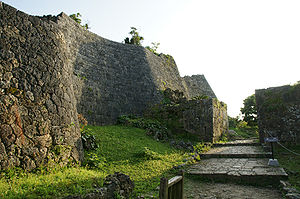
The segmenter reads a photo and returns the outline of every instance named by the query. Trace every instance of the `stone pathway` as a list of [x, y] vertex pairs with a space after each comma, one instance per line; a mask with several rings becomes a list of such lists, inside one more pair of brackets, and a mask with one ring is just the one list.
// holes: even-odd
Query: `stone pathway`
[[268, 161], [272, 154], [263, 151], [262, 147], [257, 145], [253, 140], [244, 141], [240, 141], [234, 142], [227, 144], [218, 145], [205, 154], [201, 154], [201, 161], [198, 163], [193, 165], [188, 168], [187, 173], [191, 175], [195, 175], [206, 178], [211, 179], [218, 181], [223, 181], [237, 183], [260, 185], [278, 185], [280, 180], [286, 180], [287, 176], [286, 172], [280, 167], [272, 167], [268, 166]]

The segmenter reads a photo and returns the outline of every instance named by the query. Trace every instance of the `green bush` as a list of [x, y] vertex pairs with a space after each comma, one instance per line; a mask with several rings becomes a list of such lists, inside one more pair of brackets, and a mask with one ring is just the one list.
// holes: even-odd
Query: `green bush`
[[93, 150], [98, 148], [99, 147], [98, 145], [95, 137], [91, 130], [91, 129], [86, 128], [88, 129], [84, 129], [81, 133], [81, 135], [83, 146], [83, 148], [86, 150]]
[[147, 131], [147, 135], [154, 136], [155, 136], [156, 139], [162, 140], [168, 137], [168, 135], [167, 128], [158, 121], [156, 120], [150, 119], [146, 119], [144, 118], [131, 115], [123, 115], [118, 118], [118, 124], [130, 126], [138, 128], [146, 129]]

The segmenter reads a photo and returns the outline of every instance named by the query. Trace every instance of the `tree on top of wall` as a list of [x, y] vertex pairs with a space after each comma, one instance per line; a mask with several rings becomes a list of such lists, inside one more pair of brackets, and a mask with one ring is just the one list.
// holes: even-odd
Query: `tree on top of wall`
[[245, 106], [240, 109], [243, 115], [243, 121], [247, 122], [249, 126], [256, 126], [257, 124], [257, 108], [256, 103], [255, 96], [254, 94], [244, 99], [243, 103], [244, 105]]
[[129, 33], [131, 36], [131, 38], [127, 37], [124, 39], [124, 42], [127, 44], [131, 44], [141, 46], [141, 42], [145, 39], [142, 36], [141, 37], [137, 31], [137, 28], [133, 27], [131, 27], [131, 31]]
[[89, 27], [87, 23], [83, 25], [80, 23], [82, 22], [81, 17], [82, 15], [79, 13], [75, 13], [77, 14], [72, 14], [68, 16], [73, 19], [73, 20], [79, 24], [85, 29], [87, 29], [85, 30], [89, 29]]

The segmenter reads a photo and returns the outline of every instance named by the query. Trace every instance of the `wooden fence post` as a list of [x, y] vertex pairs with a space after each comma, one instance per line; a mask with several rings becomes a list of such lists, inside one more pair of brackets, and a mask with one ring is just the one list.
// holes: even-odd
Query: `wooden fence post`
[[160, 186], [159, 199], [168, 199], [168, 179], [166, 178], [161, 178], [160, 182]]

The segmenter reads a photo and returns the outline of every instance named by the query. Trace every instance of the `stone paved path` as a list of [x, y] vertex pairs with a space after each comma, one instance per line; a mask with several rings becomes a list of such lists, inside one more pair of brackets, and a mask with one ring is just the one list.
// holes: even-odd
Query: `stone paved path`
[[258, 146], [250, 140], [248, 141], [239, 141], [235, 143], [231, 143], [227, 145], [219, 145], [208, 152], [201, 155], [202, 158], [200, 162], [189, 167], [187, 171], [188, 174], [195, 175], [215, 180], [227, 181], [237, 183], [242, 183], [258, 185], [268, 185], [273, 184], [278, 185], [280, 180], [286, 180], [287, 176], [286, 172], [280, 167], [272, 167], [268, 166], [268, 161], [271, 154], [263, 151], [261, 146]]

